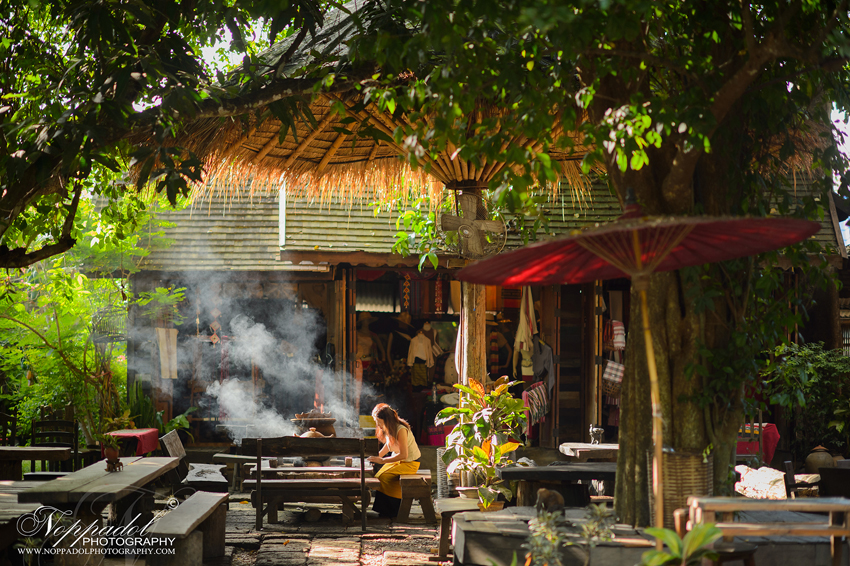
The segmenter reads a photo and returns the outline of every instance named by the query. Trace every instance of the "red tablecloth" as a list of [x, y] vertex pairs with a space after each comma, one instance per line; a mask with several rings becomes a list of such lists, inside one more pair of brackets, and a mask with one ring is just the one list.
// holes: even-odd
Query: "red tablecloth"
[[[763, 451], [764, 449], [763, 461], [768, 466], [772, 460], [776, 447], [780, 438], [776, 425], [771, 423], [767, 423], [762, 426], [763, 442]], [[759, 454], [759, 444], [757, 440], [749, 442], [739, 441], [737, 444], [737, 454]]]
[[154, 428], [147, 428], [145, 429], [132, 429], [120, 430], [108, 433], [113, 436], [120, 438], [134, 438], [138, 440], [137, 444], [136, 455], [140, 456], [156, 450], [159, 444], [158, 430]]

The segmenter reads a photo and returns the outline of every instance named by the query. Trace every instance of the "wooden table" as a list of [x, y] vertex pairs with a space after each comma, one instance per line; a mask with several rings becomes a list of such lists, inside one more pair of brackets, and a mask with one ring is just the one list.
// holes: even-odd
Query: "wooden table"
[[28, 490], [18, 494], [18, 501], [22, 503], [38, 503], [63, 508], [81, 509], [80, 502], [90, 501], [92, 505], [104, 507], [108, 504], [132, 494], [177, 466], [179, 458], [152, 458], [130, 457], [120, 459], [123, 465], [123, 470], [116, 472], [106, 472], [105, 462], [101, 461], [58, 479], [42, 483]]
[[590, 503], [588, 488], [588, 484], [574, 485], [575, 481], [603, 480], [613, 482], [616, 476], [616, 462], [583, 462], [558, 465], [528, 467], [520, 466], [496, 469], [496, 475], [505, 480], [519, 482], [517, 493], [517, 506], [533, 506], [536, 502], [536, 490], [543, 487], [551, 488], [553, 486], [564, 495], [566, 506], [585, 506]]
[[571, 461], [578, 462], [585, 462], [589, 460], [616, 462], [619, 448], [619, 444], [601, 444], [579, 443], [561, 443], [558, 450]]
[[65, 447], [19, 446], [0, 446], [0, 480], [7, 480], [18, 481], [22, 480], [22, 461], [27, 460], [37, 460], [64, 461], [70, 459], [71, 455], [71, 448]]
[[[64, 511], [71, 511], [73, 518], [86, 528], [92, 525], [99, 529], [102, 522], [101, 512], [110, 503], [110, 521], [117, 525], [126, 524], [137, 516], [136, 524], [145, 525], [153, 518], [153, 491], [144, 487], [178, 465], [179, 458], [151, 458], [131, 457], [120, 459], [124, 469], [114, 472], [107, 472], [105, 462], [101, 461], [57, 479], [39, 484], [32, 488], [18, 493], [18, 503], [38, 503]], [[65, 538], [60, 545], [72, 545], [85, 551], [78, 554], [63, 555], [65, 566], [87, 565], [96, 551], [96, 543], [88, 539], [78, 543]]]
[[[830, 537], [832, 561], [833, 566], [842, 565], [843, 538], [850, 536], [850, 499], [842, 498], [804, 498], [789, 500], [752, 499], [739, 497], [690, 497], [689, 502], [689, 527], [704, 522], [715, 523], [727, 539], [739, 536], [825, 536]], [[829, 523], [795, 522], [753, 523], [734, 521], [735, 512], [788, 511], [803, 513], [829, 513]]]
[[0, 481], [0, 548], [5, 548], [9, 546], [20, 536], [16, 529], [17, 520], [23, 515], [33, 512], [41, 506], [34, 503], [18, 503], [18, 493], [32, 487], [32, 482], [12, 481]]

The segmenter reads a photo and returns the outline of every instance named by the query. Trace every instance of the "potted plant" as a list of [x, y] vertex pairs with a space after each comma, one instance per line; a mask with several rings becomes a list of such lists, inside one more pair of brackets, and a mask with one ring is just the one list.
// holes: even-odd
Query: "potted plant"
[[526, 422], [525, 409], [522, 401], [514, 398], [508, 390], [515, 382], [509, 382], [507, 377], [501, 377], [494, 385], [492, 391], [487, 392], [481, 383], [471, 378], [468, 386], [457, 384], [453, 386], [467, 395], [461, 396], [460, 407], [447, 407], [437, 415], [436, 424], [444, 424], [456, 420], [456, 424], [446, 439], [446, 450], [442, 457], [447, 466], [446, 472], [450, 474], [460, 471], [472, 473], [478, 486], [477, 491], [482, 510], [492, 510], [494, 506], [501, 508], [496, 501], [500, 492], [509, 502], [514, 494], [509, 485], [496, 477], [496, 468], [512, 463], [508, 456], [521, 445], [515, 439], [519, 437]]
[[118, 439], [110, 434], [104, 434], [100, 436], [100, 441], [107, 464], [106, 471], [117, 471], [123, 468], [123, 464], [120, 462], [119, 453]]

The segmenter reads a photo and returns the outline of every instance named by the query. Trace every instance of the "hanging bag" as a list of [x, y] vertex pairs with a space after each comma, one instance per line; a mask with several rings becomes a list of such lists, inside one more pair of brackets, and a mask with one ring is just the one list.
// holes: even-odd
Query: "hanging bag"
[[602, 377], [602, 389], [605, 394], [613, 396], [619, 395], [624, 374], [624, 364], [613, 359], [617, 355], [612, 352], [611, 359], [607, 360]]

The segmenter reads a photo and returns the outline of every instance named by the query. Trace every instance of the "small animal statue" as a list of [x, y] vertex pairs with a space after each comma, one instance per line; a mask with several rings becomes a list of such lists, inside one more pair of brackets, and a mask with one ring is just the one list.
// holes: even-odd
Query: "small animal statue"
[[117, 460], [106, 460], [106, 472], [114, 472], [123, 470], [123, 464], [120, 460], [116, 459]]
[[551, 513], [561, 513], [564, 509], [564, 497], [557, 491], [540, 488], [537, 493], [536, 507], [538, 514], [544, 510]]
[[591, 424], [590, 429], [591, 444], [596, 445], [601, 444], [604, 434], [604, 428], [598, 428]]

